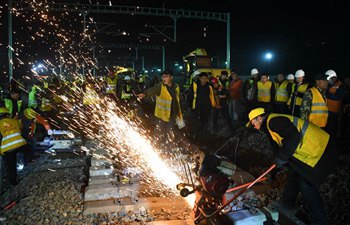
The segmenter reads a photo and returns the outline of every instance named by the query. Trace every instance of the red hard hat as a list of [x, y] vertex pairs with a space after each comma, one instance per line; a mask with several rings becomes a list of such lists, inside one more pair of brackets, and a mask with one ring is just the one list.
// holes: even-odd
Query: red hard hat
[[218, 79], [214, 77], [212, 77], [211, 79], [210, 77], [210, 82], [213, 84], [217, 84], [218, 83]]

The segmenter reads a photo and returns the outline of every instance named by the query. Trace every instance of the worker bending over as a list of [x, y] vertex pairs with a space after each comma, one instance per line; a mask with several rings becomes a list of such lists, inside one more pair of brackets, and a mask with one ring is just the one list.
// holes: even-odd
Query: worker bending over
[[313, 124], [294, 116], [283, 114], [266, 113], [263, 108], [256, 108], [249, 113], [249, 119], [251, 124], [256, 129], [265, 132], [278, 146], [275, 156], [277, 167], [287, 166], [289, 170], [289, 174], [286, 183], [285, 189], [282, 196], [282, 206], [290, 210], [295, 209], [295, 203], [299, 192], [301, 192], [304, 202], [308, 209], [311, 219], [313, 223], [322, 225], [327, 224], [327, 219], [326, 214], [321, 197], [319, 192], [318, 187], [332, 170], [335, 166], [338, 158], [337, 150], [333, 140], [327, 132]]

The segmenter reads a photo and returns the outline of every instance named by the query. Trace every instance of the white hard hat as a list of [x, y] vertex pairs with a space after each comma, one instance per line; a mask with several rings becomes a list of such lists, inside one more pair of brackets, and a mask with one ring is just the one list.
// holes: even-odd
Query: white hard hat
[[305, 72], [304, 71], [300, 69], [301, 70], [297, 70], [295, 74], [295, 78], [304, 77], [305, 76]]
[[255, 75], [259, 73], [259, 71], [255, 68], [254, 67], [251, 71], [251, 75]]
[[287, 80], [294, 80], [294, 75], [293, 74], [289, 74], [287, 77]]
[[131, 77], [127, 75], [124, 77], [124, 80], [131, 80]]
[[327, 76], [327, 80], [329, 80], [333, 77], [337, 77], [336, 72], [333, 70], [329, 70], [325, 73], [328, 77]]

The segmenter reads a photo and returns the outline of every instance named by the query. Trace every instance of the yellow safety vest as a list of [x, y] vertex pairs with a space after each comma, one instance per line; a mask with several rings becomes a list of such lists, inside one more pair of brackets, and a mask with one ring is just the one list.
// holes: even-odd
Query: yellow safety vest
[[[193, 84], [193, 89], [194, 95], [192, 105], [192, 109], [195, 109], [196, 107], [197, 91], [197, 84], [195, 81]], [[212, 107], [216, 107], [215, 99], [213, 90], [211, 86], [209, 86], [210, 94], [210, 96], [209, 96]]]
[[13, 150], [20, 147], [25, 145], [27, 143], [26, 142], [23, 137], [22, 137], [18, 120], [14, 119], [6, 118], [1, 120], [0, 121], [0, 131], [2, 136], [1, 145], [0, 155], [1, 155], [8, 151]]
[[260, 80], [258, 83], [257, 81], [258, 92], [257, 97], [257, 101], [260, 102], [270, 102], [271, 98], [271, 91], [272, 83], [271, 81], [267, 81], [264, 85]]
[[34, 86], [29, 93], [28, 98], [28, 107], [32, 108], [36, 108], [38, 105], [36, 98], [36, 87]]
[[276, 102], [280, 102], [285, 103], [287, 102], [289, 98], [287, 90], [287, 86], [289, 82], [286, 80], [280, 84], [276, 82], [275, 85], [276, 92], [275, 99]]
[[[166, 86], [163, 84], [161, 84], [161, 91], [159, 96], [156, 96], [156, 102], [154, 115], [158, 118], [166, 122], [168, 122], [170, 121], [171, 111], [171, 106], [172, 98], [170, 94], [167, 90]], [[179, 96], [180, 92], [178, 85], [176, 85], [175, 92], [176, 90], [176, 95], [178, 103], [179, 111], [178, 109], [179, 114], [176, 116], [181, 119], [182, 119], [182, 115], [180, 105], [180, 100]]]
[[[305, 84], [301, 84], [298, 88], [298, 93], [300, 93], [304, 94], [307, 89], [308, 85], [306, 82]], [[302, 100], [302, 98], [298, 97], [296, 97], [295, 101], [295, 105], [297, 106], [301, 106]], [[298, 86], [296, 85], [294, 85], [294, 86], [291, 97], [288, 101], [287, 105], [291, 105], [291, 102], [292, 96], [296, 87]]]
[[98, 101], [98, 97], [99, 99], [97, 92], [93, 89], [92, 88], [87, 86], [86, 89], [86, 90], [83, 97], [83, 105], [92, 105], [97, 103]]
[[126, 85], [126, 89], [125, 91], [123, 86], [122, 88], [121, 99], [126, 100], [130, 100], [132, 96], [131, 90], [132, 92], [132, 86], [130, 85]]
[[[15, 115], [12, 115], [13, 111], [13, 107], [12, 100], [10, 99], [4, 99], [5, 105], [5, 107], [9, 110], [10, 114], [10, 117], [12, 117]], [[22, 100], [17, 100], [17, 110], [19, 114], [21, 109], [22, 104]]]
[[309, 117], [309, 121], [314, 124], [320, 127], [325, 127], [327, 123], [328, 115], [328, 108], [325, 100], [321, 94], [317, 89], [316, 87], [313, 87], [309, 89], [312, 93], [313, 98], [312, 99], [311, 111]]
[[42, 98], [42, 103], [40, 109], [40, 110], [44, 112], [49, 111], [51, 111], [53, 107], [50, 102], [50, 100], [46, 98]]
[[267, 127], [270, 134], [273, 140], [281, 147], [283, 146], [282, 142], [283, 138], [277, 133], [272, 131], [269, 126], [269, 123], [272, 118], [281, 116], [288, 118], [292, 122], [299, 132], [301, 136], [301, 140], [294, 152], [293, 157], [310, 166], [315, 168], [315, 166], [322, 156], [327, 146], [330, 137], [329, 134], [320, 128], [313, 124], [296, 117], [290, 115], [282, 114], [270, 114], [267, 119]]
[[108, 76], [107, 78], [107, 82], [106, 93], [108, 94], [112, 94], [116, 93], [117, 77], [114, 77], [112, 78]]

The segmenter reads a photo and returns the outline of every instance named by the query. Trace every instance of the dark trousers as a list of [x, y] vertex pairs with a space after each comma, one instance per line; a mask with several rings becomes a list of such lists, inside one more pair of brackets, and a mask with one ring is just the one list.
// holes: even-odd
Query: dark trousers
[[336, 138], [338, 137], [338, 125], [339, 113], [329, 112], [328, 117], [327, 125], [325, 130], [333, 137]]
[[201, 128], [203, 132], [206, 132], [208, 130], [209, 120], [211, 112], [211, 109], [209, 109], [204, 107], [199, 109], [199, 115], [201, 123]]
[[302, 194], [303, 200], [308, 209], [309, 214], [311, 219], [314, 224], [321, 225], [327, 225], [327, 219], [326, 212], [323, 206], [323, 202], [320, 195], [319, 191], [317, 187], [313, 185], [302, 176], [298, 173], [294, 171], [291, 171], [287, 179], [287, 181], [282, 197], [282, 204], [291, 209], [295, 208], [295, 203], [299, 192]]
[[212, 116], [213, 128], [216, 129], [218, 128], [218, 121], [220, 114], [222, 118], [226, 120], [229, 125], [230, 123], [230, 119], [228, 111], [228, 108], [226, 107], [224, 107], [220, 109], [214, 109], [212, 112]]
[[174, 121], [166, 122], [162, 120], [157, 118], [156, 126], [154, 132], [155, 136], [162, 142], [169, 141], [174, 141], [174, 132], [173, 134], [174, 126], [175, 126]]
[[16, 169], [17, 161], [17, 155], [18, 151], [17, 149], [9, 152], [6, 152], [3, 157], [6, 164], [6, 175], [7, 179], [11, 185], [17, 185], [17, 167]]

